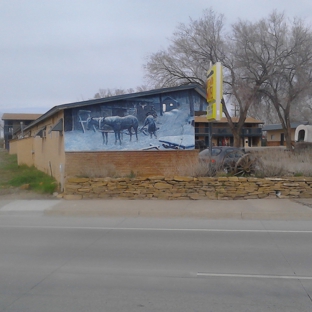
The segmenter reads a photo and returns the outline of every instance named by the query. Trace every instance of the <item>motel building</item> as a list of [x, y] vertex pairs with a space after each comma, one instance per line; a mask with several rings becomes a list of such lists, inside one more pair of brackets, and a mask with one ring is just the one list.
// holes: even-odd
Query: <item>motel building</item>
[[[207, 110], [206, 91], [196, 84], [159, 89], [110, 97], [59, 105], [54, 107], [26, 126], [22, 128], [22, 132], [17, 131], [11, 140], [9, 150], [11, 154], [17, 154], [18, 164], [33, 165], [40, 170], [52, 176], [57, 180], [62, 191], [67, 178], [89, 176], [98, 177], [110, 174], [119, 177], [134, 174], [138, 176], [168, 176], [179, 175], [182, 168], [198, 161], [197, 141], [204, 140], [204, 145], [207, 145], [207, 120], [203, 116]], [[216, 144], [222, 143], [221, 128], [226, 129], [226, 124], [221, 122], [218, 126]], [[224, 137], [231, 143], [231, 134], [226, 130]], [[255, 132], [260, 130], [254, 130], [249, 133], [253, 137]], [[248, 138], [248, 133], [244, 133], [244, 138]], [[255, 121], [254, 126], [261, 124]], [[253, 138], [252, 142], [258, 143]]]

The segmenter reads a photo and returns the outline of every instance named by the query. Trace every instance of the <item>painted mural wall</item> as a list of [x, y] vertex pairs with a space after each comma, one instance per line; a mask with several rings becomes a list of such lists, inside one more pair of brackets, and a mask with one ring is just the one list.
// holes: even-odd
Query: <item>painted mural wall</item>
[[65, 110], [64, 122], [65, 130], [64, 136], [65, 142], [65, 151], [124, 151], [182, 149], [195, 149], [194, 110], [204, 110], [206, 107], [205, 99], [194, 91], [183, 91], [151, 96], [141, 97], [123, 100], [108, 102], [101, 104], [76, 108]]

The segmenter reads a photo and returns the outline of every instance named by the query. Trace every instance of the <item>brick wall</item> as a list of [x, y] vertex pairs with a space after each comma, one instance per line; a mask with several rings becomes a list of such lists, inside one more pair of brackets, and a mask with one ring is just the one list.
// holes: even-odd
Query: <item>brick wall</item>
[[66, 152], [66, 177], [88, 176], [94, 177], [117, 176], [127, 176], [131, 175], [140, 176], [161, 175], [168, 176], [179, 174], [186, 168], [197, 161], [198, 157], [198, 150], [176, 150], [172, 151], [146, 151], [100, 152]]

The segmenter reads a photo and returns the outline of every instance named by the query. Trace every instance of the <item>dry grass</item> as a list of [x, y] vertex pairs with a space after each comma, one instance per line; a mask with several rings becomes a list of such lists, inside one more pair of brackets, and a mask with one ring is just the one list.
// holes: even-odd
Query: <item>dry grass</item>
[[312, 152], [308, 150], [299, 150], [289, 151], [284, 149], [278, 148], [265, 148], [254, 151], [250, 153], [259, 159], [259, 166], [256, 172], [257, 176], [267, 177], [286, 176], [312, 176]]
[[213, 176], [216, 170], [212, 170], [207, 164], [208, 163], [199, 162], [195, 162], [191, 160], [187, 160], [183, 166], [179, 166], [176, 170], [177, 171], [179, 175], [184, 176], [202, 177], [209, 176]]
[[[258, 177], [306, 176], [308, 177], [312, 176], [312, 151], [306, 150], [287, 151], [282, 148], [267, 148], [263, 147], [263, 148], [252, 149], [248, 151], [254, 160], [255, 170], [252, 175]], [[180, 175], [193, 176], [193, 177], [212, 176], [224, 176], [227, 174], [220, 168], [209, 168], [208, 163], [196, 162], [190, 160], [184, 164], [185, 165], [176, 169]]]

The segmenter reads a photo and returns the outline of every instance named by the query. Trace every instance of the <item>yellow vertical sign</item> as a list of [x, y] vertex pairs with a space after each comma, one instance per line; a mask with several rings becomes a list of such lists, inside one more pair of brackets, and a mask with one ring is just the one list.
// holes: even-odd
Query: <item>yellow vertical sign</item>
[[214, 73], [213, 68], [210, 73], [210, 75], [207, 80], [207, 102], [209, 103], [213, 103], [215, 100], [215, 89], [214, 78], [215, 78], [213, 74]]
[[220, 120], [222, 116], [222, 105], [221, 101], [223, 96], [223, 81], [222, 66], [220, 62], [215, 63], [210, 69], [207, 74], [207, 82], [206, 87], [208, 107], [207, 108], [207, 119], [212, 121], [215, 120]]

